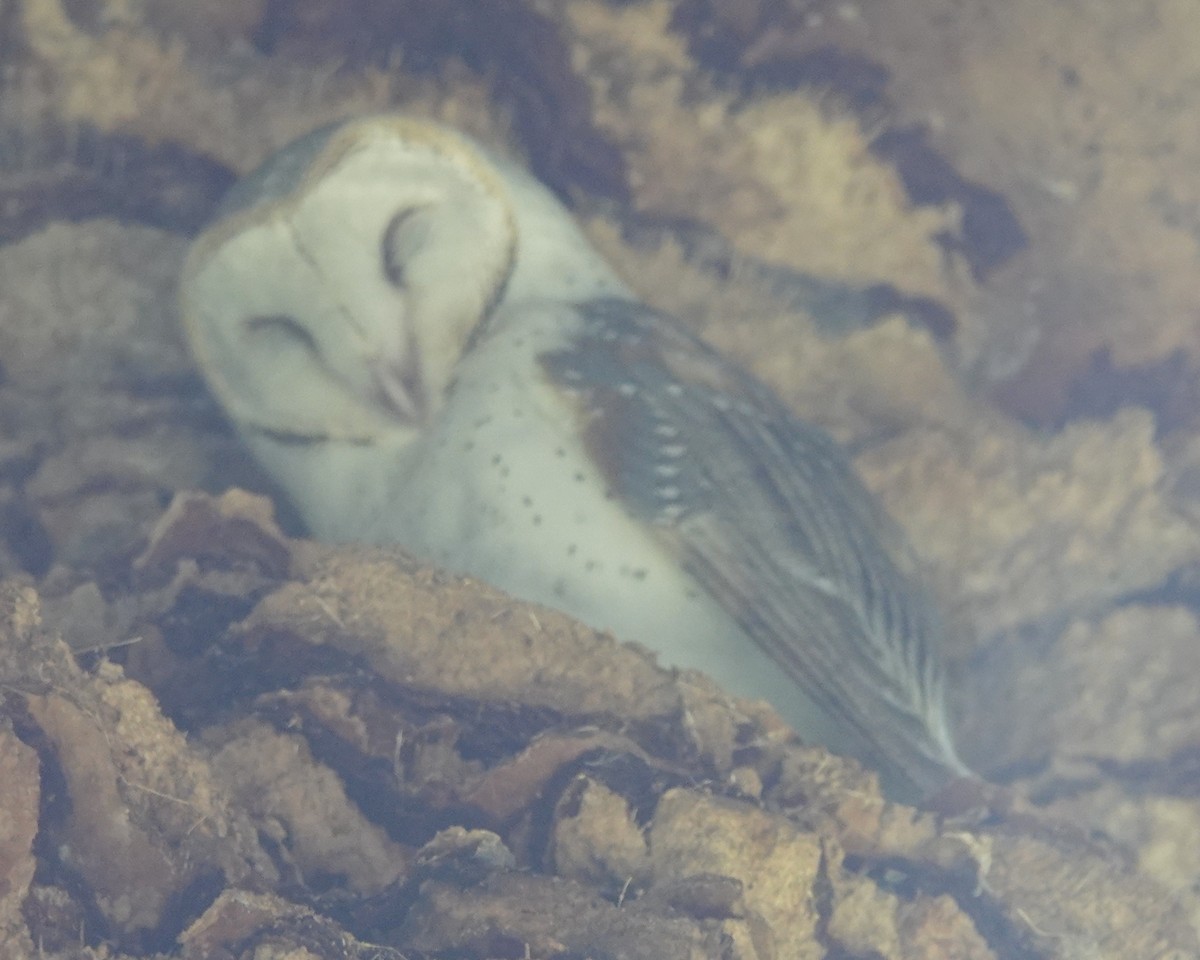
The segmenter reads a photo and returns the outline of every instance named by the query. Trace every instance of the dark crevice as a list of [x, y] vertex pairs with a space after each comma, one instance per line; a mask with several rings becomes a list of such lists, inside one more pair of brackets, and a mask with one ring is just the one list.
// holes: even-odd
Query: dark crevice
[[71, 815], [72, 803], [66, 775], [59, 761], [57, 748], [29, 713], [14, 700], [8, 700], [4, 713], [18, 738], [38, 753], [40, 787], [39, 796], [38, 829], [33, 845], [36, 868], [33, 883], [60, 887], [65, 890], [82, 916], [82, 922], [78, 930], [76, 944], [95, 946], [111, 939], [112, 931], [105, 916], [98, 906], [90, 883], [76, 871], [63, 862], [60, 853], [65, 827]]
[[978, 889], [977, 877], [957, 874], [899, 858], [870, 858], [857, 855], [846, 855], [845, 868], [865, 873], [881, 887], [906, 900], [913, 900], [919, 895], [930, 897], [949, 895], [972, 921], [977, 931], [999, 960], [1045, 960], [1045, 955], [1033, 942], [1029, 933], [1009, 916], [1004, 905], [984, 889]]
[[969, 265], [976, 280], [982, 283], [992, 273], [1028, 245], [1028, 237], [1002, 194], [966, 179], [931, 145], [927, 128], [913, 126], [892, 128], [875, 138], [871, 147], [876, 156], [895, 167], [910, 199], [918, 205], [938, 205], [951, 202], [961, 205], [963, 214], [960, 232], [940, 234], [936, 239], [949, 251], [961, 255]]
[[629, 195], [623, 156], [593, 124], [590, 88], [572, 68], [569, 45], [555, 22], [522, 0], [494, 0], [468, 6], [454, 0], [353, 0], [334, 4], [323, 0], [270, 0], [255, 39], [256, 46], [265, 53], [292, 53], [326, 60], [340, 52], [349, 63], [363, 62], [388, 64], [399, 51], [408, 72], [441, 74], [448, 60], [457, 59], [492, 82], [498, 100], [512, 111], [516, 131], [528, 150], [533, 173], [563, 196], [573, 188], [626, 202]]
[[15, 492], [10, 496], [0, 496], [0, 538], [24, 571], [38, 578], [45, 576], [54, 561], [54, 547], [52, 539], [23, 492]]
[[[691, 54], [722, 84], [733, 87], [748, 97], [762, 91], [807, 89], [845, 106], [872, 128], [885, 124], [894, 111], [887, 90], [891, 78], [887, 68], [862, 54], [841, 48], [822, 39], [821, 25], [836, 22], [837, 16], [831, 4], [814, 0], [749, 0], [739, 3], [716, 0], [682, 0], [676, 8], [671, 27], [687, 38]], [[871, 142], [874, 154], [895, 167], [914, 205], [959, 204], [963, 210], [961, 229], [935, 238], [947, 251], [963, 257], [980, 283], [1029, 244], [1028, 238], [1003, 194], [963, 177], [930, 143], [927, 129], [916, 126], [887, 128]]]
[[835, 335], [845, 335], [871, 326], [882, 319], [899, 313], [916, 328], [928, 330], [937, 340], [948, 342], [958, 330], [958, 320], [948, 308], [929, 297], [908, 295], [891, 284], [858, 285], [819, 276], [738, 253], [730, 242], [714, 227], [693, 219], [642, 212], [608, 211], [621, 222], [623, 238], [633, 247], [653, 250], [669, 239], [680, 246], [688, 263], [724, 281], [736, 277], [750, 282], [786, 307], [808, 313], [822, 331]]
[[1077, 419], [1108, 419], [1125, 406], [1141, 406], [1154, 413], [1157, 436], [1161, 437], [1193, 423], [1200, 405], [1200, 372], [1186, 349], [1178, 348], [1160, 358], [1144, 364], [1119, 366], [1114, 362], [1111, 348], [1103, 347], [1092, 354], [1086, 367], [1068, 384], [1066, 402], [1051, 425], [1057, 428]]
[[12, 243], [56, 221], [76, 222], [102, 217], [188, 234], [195, 233], [208, 220], [220, 199], [235, 180], [233, 172], [211, 159], [169, 142], [151, 146], [131, 134], [103, 133], [88, 125], [76, 124], [69, 128], [45, 125], [31, 131], [7, 129], [0, 136], [4, 146], [0, 158], [0, 243]]

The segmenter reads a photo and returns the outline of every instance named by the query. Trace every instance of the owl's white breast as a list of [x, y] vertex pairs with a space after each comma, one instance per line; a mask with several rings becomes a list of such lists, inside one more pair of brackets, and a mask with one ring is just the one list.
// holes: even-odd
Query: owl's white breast
[[[836, 731], [767, 655], [748, 639], [726, 613], [610, 494], [585, 450], [574, 409], [545, 380], [537, 356], [560, 345], [570, 331], [563, 305], [548, 302], [505, 309], [495, 322], [486, 340], [464, 357], [449, 399], [423, 436], [397, 432], [393, 450], [336, 446], [292, 448], [249, 438], [277, 476], [307, 478], [289, 489], [318, 539], [400, 545], [414, 554], [444, 568], [485, 580], [518, 597], [566, 611], [584, 623], [655, 650], [664, 665], [703, 670], [737, 695], [769, 699], [789, 722], [811, 735], [838, 742]], [[295, 465], [278, 459], [298, 457]]]

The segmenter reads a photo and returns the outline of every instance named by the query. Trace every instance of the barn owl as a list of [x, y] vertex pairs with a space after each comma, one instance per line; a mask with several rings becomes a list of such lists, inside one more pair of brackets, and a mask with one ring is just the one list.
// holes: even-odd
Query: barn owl
[[316, 538], [397, 545], [433, 563], [480, 579], [657, 651], [667, 665], [703, 670], [737, 694], [767, 699], [803, 737], [872, 764], [892, 797], [914, 801], [969, 773], [954, 748], [943, 703], [937, 617], [913, 574], [907, 548], [829, 436], [799, 420], [763, 384], [718, 355], [674, 319], [640, 302], [593, 249], [557, 198], [519, 167], [432, 121], [378, 115], [318, 130], [281, 150], [231, 191], [215, 221], [190, 249], [181, 285], [182, 316], [194, 357], [247, 444], [288, 493]]

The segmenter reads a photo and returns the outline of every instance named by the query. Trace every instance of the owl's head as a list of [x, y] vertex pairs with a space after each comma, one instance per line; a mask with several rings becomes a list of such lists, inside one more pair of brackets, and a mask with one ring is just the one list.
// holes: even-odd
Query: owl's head
[[280, 151], [230, 193], [217, 220], [195, 242], [186, 261], [181, 287], [182, 314], [191, 347], [214, 392], [238, 424], [284, 438], [321, 438], [362, 443], [400, 425], [418, 429], [439, 404], [470, 336], [505, 289], [516, 259], [517, 231], [511, 197], [503, 177], [468, 140], [429, 122], [390, 116], [353, 121], [315, 132]]

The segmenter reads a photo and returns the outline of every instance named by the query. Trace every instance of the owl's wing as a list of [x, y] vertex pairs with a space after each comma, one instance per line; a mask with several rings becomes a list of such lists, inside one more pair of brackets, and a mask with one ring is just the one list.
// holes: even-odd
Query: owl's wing
[[867, 491], [836, 444], [825, 433], [796, 419], [765, 386], [730, 364], [665, 315], [632, 301], [605, 298], [579, 305], [582, 328], [569, 347], [541, 356], [550, 380], [577, 399], [588, 449], [628, 511], [653, 526], [660, 540], [733, 618], [830, 717], [856, 734], [870, 752], [924, 796], [968, 771], [954, 752], [943, 709], [938, 619], [925, 593], [912, 578], [906, 544]]

